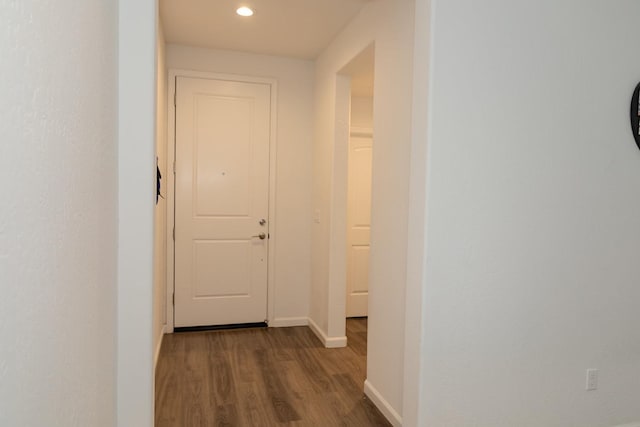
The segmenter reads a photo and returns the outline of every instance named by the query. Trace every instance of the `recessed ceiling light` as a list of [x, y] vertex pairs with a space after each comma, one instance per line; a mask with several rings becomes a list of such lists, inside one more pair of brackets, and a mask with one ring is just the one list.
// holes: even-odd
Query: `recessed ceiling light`
[[241, 16], [248, 17], [253, 15], [253, 10], [248, 7], [247, 7], [244, 6], [237, 9], [236, 13]]

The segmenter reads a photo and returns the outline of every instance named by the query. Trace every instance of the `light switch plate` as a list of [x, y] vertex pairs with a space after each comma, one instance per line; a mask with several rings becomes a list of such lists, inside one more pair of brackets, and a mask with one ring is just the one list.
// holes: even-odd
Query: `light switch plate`
[[596, 369], [587, 369], [586, 374], [586, 390], [588, 391], [592, 391], [597, 390], [598, 386], [598, 370]]

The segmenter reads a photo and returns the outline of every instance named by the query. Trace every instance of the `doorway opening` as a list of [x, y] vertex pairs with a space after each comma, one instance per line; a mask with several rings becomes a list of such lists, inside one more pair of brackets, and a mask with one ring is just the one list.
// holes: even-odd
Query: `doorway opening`
[[[405, 142], [410, 140], [408, 139], [405, 131], [399, 135], [395, 134], [390, 137], [391, 130], [404, 129], [411, 129], [410, 127], [404, 126], [409, 119], [402, 119], [410, 116], [405, 111], [404, 105], [409, 103], [404, 101], [411, 92], [406, 89], [410, 86], [411, 76], [407, 74], [413, 69], [407, 59], [413, 50], [410, 43], [404, 43], [400, 46], [395, 45], [395, 41], [413, 41], [413, 36], [409, 37], [410, 28], [413, 28], [413, 17], [409, 18], [410, 12], [396, 13], [398, 14], [385, 13], [385, 16], [389, 16], [395, 24], [389, 27], [388, 31], [385, 25], [378, 48], [379, 57], [382, 58], [391, 55], [392, 61], [379, 61], [378, 73], [380, 78], [378, 95], [379, 120], [384, 117], [384, 121], [381, 121], [376, 128], [376, 136], [379, 148], [378, 153], [380, 157], [387, 158], [387, 156], [394, 162], [389, 169], [394, 172], [407, 170], [403, 157], [406, 146]], [[135, 92], [125, 94], [124, 100], [121, 104], [129, 102], [136, 99], [138, 92], [142, 92], [145, 100], [151, 103], [152, 97], [147, 95], [142, 89], [146, 89], [146, 85], [149, 79], [149, 75], [140, 76], [139, 70], [137, 69], [138, 61], [133, 64], [137, 66], [132, 66], [130, 61], [120, 61], [122, 65], [125, 74], [130, 74], [135, 84], [130, 86], [141, 89]], [[397, 373], [402, 370], [402, 364], [400, 358], [402, 355], [398, 356], [399, 351], [395, 351], [390, 357], [388, 352], [383, 353], [386, 360], [391, 359], [391, 363], [387, 363], [386, 366], [399, 368], [395, 369], [379, 369], [375, 372], [381, 371], [380, 384], [396, 384], [392, 381], [388, 381], [390, 377], [399, 378], [403, 375]], [[130, 44], [129, 39], [138, 42], [142, 42], [148, 44], [146, 37], [153, 33], [149, 31], [140, 31], [139, 26], [134, 26], [130, 25], [121, 31], [121, 39], [126, 41], [125, 45]], [[324, 312], [308, 310], [310, 314], [317, 315], [319, 318], [322, 313], [319, 324], [326, 332], [331, 322], [327, 320], [326, 307], [327, 305], [331, 306], [333, 304], [327, 304], [328, 296], [324, 293], [319, 293], [318, 304], [325, 308]], [[383, 197], [378, 197], [378, 193], [376, 193], [376, 200], [380, 203], [395, 207], [394, 200], [400, 197], [389, 197], [389, 192], [396, 190], [397, 179], [390, 183], [382, 194]], [[148, 309], [147, 305], [150, 306], [149, 310], [153, 309], [154, 313], [158, 311], [152, 306], [153, 302], [144, 301], [144, 305], [141, 301], [143, 299], [139, 287], [131, 287], [131, 291], [126, 295], [124, 301], [131, 294], [138, 299], [134, 302], [143, 309]], [[329, 216], [324, 214], [327, 212], [321, 211], [318, 220], [322, 222], [322, 228], [319, 230], [323, 233], [321, 236], [323, 245], [320, 249], [324, 251], [328, 245], [325, 238], [328, 233], [325, 224], [329, 222]], [[428, 28], [429, 16], [425, 16], [428, 9], [424, 2], [419, 2], [423, 5], [421, 10], [424, 12], [421, 16], [421, 20], [416, 20], [416, 26], [424, 31], [421, 35], [425, 34], [428, 36], [428, 32], [424, 29]], [[137, 349], [146, 345], [146, 340], [142, 340], [131, 345], [125, 341], [126, 346], [121, 347], [120, 355], [127, 355], [127, 352], [133, 354], [140, 354], [139, 350], [132, 352], [128, 349], [132, 348]], [[135, 323], [139, 317], [139, 310], [135, 312], [135, 316], [129, 314], [132, 310], [120, 314], [121, 324], [126, 326], [129, 323]], [[334, 292], [333, 289], [335, 289], [333, 285], [334, 281], [324, 280], [327, 278], [323, 275], [321, 278], [323, 283], [327, 282], [330, 287], [329, 293], [330, 301], [333, 302], [336, 296], [340, 293], [344, 300], [346, 293], [346, 286], [341, 292]], [[402, 404], [402, 399], [397, 397], [398, 393], [397, 390], [403, 389], [396, 387], [390, 391], [392, 405], [387, 405], [400, 411]], [[393, 240], [390, 246], [386, 240], [379, 247], [381, 251], [390, 247], [392, 252], [402, 252], [398, 248], [397, 242]], [[295, 313], [293, 317], [282, 319], [282, 324], [286, 327], [303, 319]], [[389, 155], [388, 144], [389, 139], [394, 142], [394, 152], [401, 152], [398, 158]], [[140, 218], [134, 217], [134, 223], [143, 227], [148, 220], [146, 216], [140, 214]], [[388, 342], [385, 340], [382, 344], [388, 349], [397, 349], [401, 347], [396, 341]], [[140, 358], [136, 358], [132, 363], [127, 362], [124, 367], [127, 368], [129, 364], [130, 366], [146, 368], [147, 366], [139, 361]], [[378, 231], [385, 229], [386, 221], [385, 215], [378, 215], [379, 226]], [[322, 269], [327, 265], [326, 258], [323, 253], [323, 257], [317, 262], [318, 266], [311, 266], [318, 269]], [[154, 331], [154, 347], [157, 349], [162, 342], [161, 336]], [[387, 289], [379, 288], [379, 298], [386, 301], [389, 293]], [[256, 72], [264, 76], [274, 74], [266, 71], [261, 66], [254, 67]], [[410, 283], [417, 283], [412, 285], [413, 293], [407, 297], [407, 302], [417, 291], [418, 287], [417, 280], [414, 280]], [[139, 111], [135, 111], [136, 116], [145, 119], [148, 112], [144, 111], [140, 107]], [[375, 29], [369, 30], [367, 28], [364, 37], [368, 37], [372, 36], [377, 37], [377, 33]], [[129, 15], [132, 16], [145, 15], [139, 10], [132, 10], [130, 8], [125, 12], [130, 12]], [[392, 312], [394, 318], [390, 320], [397, 322], [392, 325], [400, 324], [397, 320], [401, 316], [397, 314], [402, 310], [396, 310]], [[165, 160], [166, 170], [165, 177], [170, 176], [172, 165]], [[344, 324], [346, 314], [345, 311], [345, 304], [343, 301], [342, 306], [337, 308], [342, 311], [342, 323]], [[201, 65], [188, 66], [183, 68], [194, 70], [197, 69], [203, 69], [208, 67]], [[346, 265], [346, 248], [346, 239], [340, 243], [343, 248], [343, 256]], [[209, 23], [208, 18], [211, 17], [204, 14], [200, 14], [205, 22], [206, 20], [209, 27], [216, 28], [216, 26]], [[393, 80], [396, 90], [388, 89], [385, 82]], [[417, 396], [417, 393], [406, 393], [407, 388], [405, 385], [405, 403], [408, 396]], [[139, 333], [140, 328], [135, 329], [136, 334], [142, 338], [148, 337], [141, 332]], [[403, 334], [389, 334], [387, 329], [384, 335], [393, 338]], [[164, 238], [171, 239], [171, 229], [167, 229]], [[166, 297], [166, 300], [162, 301], [162, 305], [171, 305], [171, 299]], [[143, 23], [148, 24], [149, 16], [141, 16]], [[319, 153], [331, 158], [331, 153], [328, 153], [328, 149]], [[169, 40], [169, 43], [182, 43], [187, 44], [187, 41], [181, 41]], [[419, 46], [425, 47], [428, 41], [428, 37], [423, 37], [424, 43]], [[137, 280], [136, 285], [139, 281], [138, 278], [134, 275], [127, 272], [127, 274]], [[360, 39], [356, 41], [357, 45], [356, 49], [359, 49], [363, 45], [359, 43]], [[139, 408], [146, 408], [145, 402], [140, 402]], [[370, 2], [374, 5], [384, 4], [387, 2]], [[419, 353], [415, 351], [407, 355], [412, 357]], [[416, 343], [415, 348], [418, 344], [419, 340], [408, 340], [412, 343]], [[159, 86], [167, 81], [166, 79], [160, 79]], [[121, 173], [121, 178], [129, 179], [126, 174]], [[140, 253], [138, 258], [145, 258], [143, 257], [148, 254]], [[394, 268], [391, 272], [397, 273], [400, 268]], [[315, 205], [310, 208], [311, 213], [315, 212]], [[127, 17], [127, 13], [120, 12], [122, 17]], [[132, 149], [134, 154], [139, 157], [143, 157]], [[412, 301], [421, 301], [421, 298], [413, 298]], [[166, 275], [168, 280], [172, 280], [172, 275]], [[414, 374], [417, 370], [412, 370], [411, 375], [418, 377]], [[376, 22], [382, 22], [382, 19], [378, 19], [376, 14]], [[412, 336], [417, 336], [417, 332], [412, 331]], [[133, 44], [134, 48], [139, 49], [138, 44]], [[355, 44], [351, 43], [348, 48], [353, 48]], [[146, 267], [147, 260], [143, 259], [142, 261]], [[124, 151], [125, 155], [129, 155], [128, 149]], [[160, 166], [163, 162], [163, 158], [160, 156]], [[384, 392], [381, 396], [386, 395], [387, 390], [381, 390]], [[141, 286], [146, 286], [146, 282], [142, 281]], [[129, 144], [134, 148], [139, 145], [134, 144]], [[312, 294], [310, 299], [313, 301], [315, 295]], [[372, 356], [372, 366], [375, 365], [374, 359]], [[161, 31], [158, 38], [162, 39], [162, 32]], [[151, 15], [155, 10], [147, 11]], [[166, 99], [166, 90], [158, 93], [164, 93]], [[209, 61], [204, 64], [210, 64], [214, 61]], [[393, 299], [392, 302], [396, 302], [400, 299]], [[184, 5], [180, 5], [180, 9], [184, 9]], [[223, 72], [234, 72], [232, 71], [220, 70]], [[293, 306], [288, 300], [286, 304]], [[426, 73], [418, 74], [419, 76], [426, 75]], [[164, 46], [164, 40], [159, 44]], [[417, 319], [416, 314], [411, 319]], [[410, 319], [409, 313], [405, 318]], [[379, 8], [386, 10], [386, 6]], [[246, 57], [242, 57], [243, 61], [246, 61]], [[419, 166], [425, 162], [418, 162]], [[123, 369], [122, 372], [128, 372], [128, 370]], [[125, 146], [121, 143], [121, 147], [128, 148]], [[346, 267], [343, 275], [346, 276]], [[128, 59], [131, 55], [123, 57]], [[395, 240], [402, 240], [402, 235], [401, 237]], [[394, 265], [399, 265], [400, 263], [395, 262]], [[392, 35], [394, 38], [388, 41]], [[161, 96], [159, 102], [163, 102]], [[312, 129], [309, 125], [306, 129]], [[138, 191], [139, 184], [135, 189]], [[309, 214], [308, 219], [313, 217]], [[120, 384], [119, 389], [124, 387]], [[300, 220], [305, 221], [307, 217]], [[329, 314], [331, 318], [336, 317]], [[375, 315], [371, 314], [373, 320]], [[161, 61], [160, 64], [167, 64]], [[415, 136], [411, 141], [416, 140]], [[315, 235], [314, 239], [319, 240]], [[424, 55], [425, 59], [429, 55]], [[216, 66], [221, 63], [216, 62]], [[389, 64], [393, 64], [393, 69]], [[327, 109], [331, 108], [327, 104]], [[139, 161], [144, 162], [144, 158]], [[331, 201], [326, 196], [327, 201]], [[344, 211], [342, 215], [347, 215]], [[166, 289], [163, 285], [161, 289]], [[388, 323], [388, 318], [384, 320]], [[156, 337], [161, 337], [157, 341]], [[302, 264], [298, 263], [296, 267]], [[333, 68], [330, 72], [334, 72]], [[136, 143], [139, 141], [131, 141]], [[328, 171], [325, 175], [329, 175]], [[329, 187], [328, 183], [325, 187]], [[379, 261], [376, 265], [380, 265]], [[139, 401], [143, 399], [135, 399]], [[128, 51], [124, 50], [125, 54]], [[126, 280], [122, 282], [127, 283]], [[374, 305], [372, 309], [376, 308]], [[172, 3], [168, 1], [166, 3]], [[321, 189], [324, 191], [324, 187]], [[379, 350], [377, 347], [375, 350]], [[122, 359], [128, 359], [126, 357]], [[122, 296], [120, 299], [123, 300]], [[426, 87], [426, 82], [424, 86]], [[315, 220], [315, 215], [313, 218]], [[346, 221], [345, 228], [346, 230]]]
[[[373, 231], [386, 230], [387, 210], [403, 198], [408, 140], [400, 130], [408, 129], [410, 96], [408, 90], [390, 91], [389, 87], [406, 88], [411, 82], [404, 71], [409, 69], [410, 43], [399, 43], [409, 35], [410, 12], [398, 11], [407, 25], [396, 24], [397, 20], [386, 20], [393, 8], [385, 3], [371, 2], [345, 32], [322, 53], [301, 60], [209, 46], [186, 45], [170, 36], [165, 67], [176, 72], [181, 71], [272, 78], [278, 81], [277, 130], [278, 160], [275, 173], [278, 194], [272, 207], [277, 214], [264, 219], [278, 226], [278, 233], [271, 233], [271, 239], [279, 239], [274, 252], [269, 249], [269, 264], [277, 252], [277, 264], [268, 271], [275, 289], [269, 292], [269, 307], [274, 307], [269, 326], [310, 326], [326, 347], [341, 347], [347, 345], [347, 317], [371, 316], [371, 323], [381, 318], [379, 305], [369, 307], [369, 236], [371, 232], [371, 183], [373, 151], [373, 98], [374, 54], [378, 54], [377, 109], [387, 122], [376, 123], [378, 159], [383, 159], [382, 169], [394, 175], [392, 186], [376, 186], [377, 217], [381, 225]], [[378, 261], [371, 281], [378, 298], [394, 302], [400, 307], [401, 293], [392, 295], [379, 278], [382, 265], [384, 273], [402, 269], [402, 252], [395, 249], [388, 257], [390, 239], [394, 249], [402, 245], [402, 232], [390, 237], [378, 238]], [[370, 367], [375, 386], [378, 377], [387, 376], [390, 370], [376, 362], [382, 352], [376, 345], [382, 341], [374, 339], [367, 345], [368, 336], [376, 338], [391, 331], [402, 331], [402, 312], [400, 308], [393, 313], [395, 317], [386, 329], [379, 323], [365, 325], [363, 348], [371, 347]], [[384, 357], [393, 356], [394, 379], [402, 368], [400, 345], [390, 346]], [[393, 407], [399, 412], [401, 399], [394, 395], [396, 388], [390, 391], [391, 403], [378, 398], [377, 406]], [[208, 271], [218, 274], [228, 263], [217, 265], [205, 263], [202, 276]], [[203, 244], [201, 252], [208, 251], [221, 258], [230, 254]], [[167, 274], [167, 287], [171, 290], [178, 274]], [[370, 387], [368, 395], [383, 396], [388, 392]], [[262, 245], [260, 233], [252, 231], [256, 245]], [[353, 196], [349, 183], [362, 190]], [[169, 138], [175, 138], [176, 129], [169, 129]], [[172, 239], [173, 228], [167, 228], [168, 240]], [[166, 300], [171, 304], [174, 295], [171, 291]], [[209, 210], [219, 209], [218, 205], [207, 205]], [[209, 176], [221, 177], [223, 170]], [[394, 146], [393, 155], [389, 155], [390, 145]], [[174, 92], [169, 90], [169, 105]], [[174, 254], [168, 251], [169, 264]], [[181, 232], [175, 229], [176, 239]]]
[[277, 82], [272, 79], [218, 73], [170, 69], [168, 92], [174, 96], [174, 103], [169, 103], [169, 140], [168, 161], [176, 166], [167, 181], [168, 225], [174, 227], [168, 246], [168, 300], [172, 302], [167, 311], [168, 327], [166, 331], [217, 328], [226, 325], [266, 325], [273, 316], [273, 299], [275, 226], [271, 219], [275, 217], [275, 145], [277, 129]]
[[336, 337], [344, 336], [341, 346], [347, 346], [365, 355], [370, 329], [368, 324], [369, 272], [369, 257], [370, 247], [373, 139], [373, 100], [375, 57], [375, 43], [371, 42], [348, 61], [336, 74], [335, 112], [334, 174], [332, 215], [336, 225], [332, 229], [331, 241], [335, 242], [330, 251], [333, 278], [332, 283], [337, 303], [330, 307], [329, 325]]
[[347, 248], [346, 261], [347, 265], [346, 278], [346, 318], [366, 318], [368, 314], [370, 238], [371, 226], [371, 194], [373, 142], [373, 92], [375, 48], [372, 44], [350, 61], [342, 71], [350, 77], [350, 97], [347, 177], [347, 233], [346, 244]]

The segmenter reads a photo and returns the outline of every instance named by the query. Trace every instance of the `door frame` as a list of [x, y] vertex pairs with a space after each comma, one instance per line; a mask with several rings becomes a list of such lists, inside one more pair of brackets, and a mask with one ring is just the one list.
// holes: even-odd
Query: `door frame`
[[166, 192], [167, 204], [167, 264], [166, 333], [172, 333], [174, 329], [175, 255], [174, 227], [175, 223], [175, 166], [176, 144], [175, 123], [176, 117], [175, 110], [176, 78], [181, 77], [198, 78], [248, 83], [267, 84], [271, 87], [270, 106], [269, 168], [269, 201], [268, 216], [269, 226], [267, 280], [267, 321], [269, 325], [273, 324], [275, 300], [275, 275], [276, 241], [277, 237], [275, 220], [276, 214], [275, 203], [276, 199], [277, 133], [277, 80], [272, 78], [208, 72], [169, 68], [168, 73], [168, 79], [167, 154], [167, 188]]

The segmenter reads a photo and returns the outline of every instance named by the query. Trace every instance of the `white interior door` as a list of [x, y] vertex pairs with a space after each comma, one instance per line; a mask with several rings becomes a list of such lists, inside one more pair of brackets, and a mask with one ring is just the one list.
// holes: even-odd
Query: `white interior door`
[[347, 317], [354, 317], [367, 316], [368, 312], [369, 268], [370, 235], [371, 201], [372, 145], [372, 137], [358, 136], [351, 136], [349, 144], [348, 169], [348, 187], [347, 222], [348, 226], [347, 239], [347, 296], [346, 313]]
[[271, 86], [264, 84], [198, 78], [176, 77], [176, 179], [175, 232], [175, 327], [203, 326], [261, 322], [267, 320], [267, 285], [268, 245], [269, 163]]

